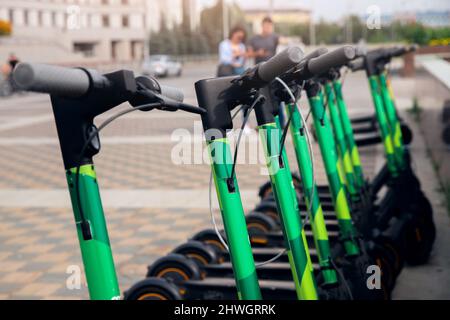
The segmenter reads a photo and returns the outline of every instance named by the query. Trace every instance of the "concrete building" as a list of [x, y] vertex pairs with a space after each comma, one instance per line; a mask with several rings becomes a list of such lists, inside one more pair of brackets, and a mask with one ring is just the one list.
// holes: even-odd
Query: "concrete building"
[[248, 5], [243, 2], [239, 4], [245, 15], [246, 22], [251, 25], [254, 33], [259, 33], [261, 29], [261, 22], [264, 17], [269, 16], [272, 18], [275, 23], [302, 24], [309, 24], [311, 20], [311, 11], [305, 8], [297, 2], [284, 1], [278, 0], [260, 0], [257, 5]]
[[182, 22], [182, 0], [147, 0], [147, 19], [150, 30], [155, 31], [159, 31], [161, 27], [161, 22], [164, 17], [166, 26], [170, 29]]
[[171, 29], [182, 22], [184, 12], [189, 20], [189, 24], [193, 30], [200, 24], [200, 8], [198, 0], [147, 0], [147, 19], [150, 30], [158, 32], [161, 26], [161, 19], [164, 17], [167, 28]]
[[0, 55], [5, 55], [1, 50], [15, 51], [23, 59], [50, 62], [72, 62], [87, 61], [108, 62], [112, 61], [123, 62], [142, 59], [145, 41], [148, 29], [146, 24], [147, 0], [0, 0], [0, 20], [5, 20], [11, 22], [13, 30], [12, 36], [7, 39], [1, 39]]

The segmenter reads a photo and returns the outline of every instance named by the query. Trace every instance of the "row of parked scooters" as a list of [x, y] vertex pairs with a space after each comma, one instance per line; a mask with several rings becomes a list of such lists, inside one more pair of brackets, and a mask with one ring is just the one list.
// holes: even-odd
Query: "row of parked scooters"
[[[244, 75], [200, 80], [195, 85], [198, 107], [185, 104], [179, 90], [162, 86], [152, 77], [134, 77], [132, 72], [124, 70], [102, 75], [90, 70], [21, 63], [14, 72], [15, 81], [23, 90], [50, 93], [69, 186], [90, 295], [94, 299], [116, 299], [120, 295], [92, 158], [100, 151], [99, 133], [103, 127], [121, 115], [134, 110], [187, 111], [201, 116], [211, 162], [212, 174], [222, 217], [224, 229], [214, 228], [202, 231], [148, 267], [147, 277], [125, 292], [125, 298], [135, 300], [210, 299], [287, 299], [316, 300], [389, 299], [397, 277], [405, 263], [417, 265], [427, 263], [435, 237], [432, 209], [412, 169], [407, 145], [412, 139], [411, 132], [398, 116], [386, 69], [392, 59], [414, 51], [414, 46], [386, 48], [363, 52], [352, 46], [345, 46], [329, 52], [321, 48], [305, 56], [299, 47], [290, 47], [268, 61], [247, 70]], [[244, 214], [234, 162], [226, 132], [233, 128], [233, 113], [240, 108], [255, 113], [261, 142], [264, 148], [270, 181], [259, 188], [261, 201], [251, 213]], [[342, 91], [341, 71], [366, 71], [375, 112], [371, 116], [350, 119]], [[329, 185], [315, 185], [310, 129], [298, 107], [308, 108], [300, 98], [306, 94], [313, 123], [314, 134], [319, 146]], [[382, 142], [386, 163], [372, 180], [368, 180], [362, 166], [358, 148]], [[124, 102], [129, 102], [134, 108], [117, 115], [99, 127], [93, 126], [94, 117]], [[293, 174], [285, 150], [289, 130], [294, 147], [298, 174]], [[280, 103], [285, 109], [288, 121], [284, 126], [279, 121]]]

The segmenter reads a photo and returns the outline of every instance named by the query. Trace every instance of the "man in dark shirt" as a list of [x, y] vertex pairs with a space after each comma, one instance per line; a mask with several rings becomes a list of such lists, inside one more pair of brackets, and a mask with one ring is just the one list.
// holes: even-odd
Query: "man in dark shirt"
[[248, 53], [249, 56], [255, 58], [255, 64], [265, 61], [269, 59], [275, 55], [278, 45], [279, 41], [279, 37], [274, 32], [274, 27], [272, 19], [269, 17], [265, 17], [262, 22], [262, 30], [261, 34], [255, 36], [250, 39]]
[[[279, 36], [274, 33], [274, 25], [272, 19], [269, 17], [265, 17], [262, 21], [262, 30], [261, 34], [257, 35], [250, 39], [248, 47], [248, 56], [254, 58], [256, 64], [266, 61], [272, 57], [276, 54], [279, 41]], [[280, 106], [279, 113], [279, 119], [280, 123], [284, 128], [285, 122], [285, 117], [284, 108]]]

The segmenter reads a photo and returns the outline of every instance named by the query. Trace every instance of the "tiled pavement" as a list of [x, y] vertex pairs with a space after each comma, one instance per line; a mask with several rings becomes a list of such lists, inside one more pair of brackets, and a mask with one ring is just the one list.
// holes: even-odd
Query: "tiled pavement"
[[[67, 267], [74, 265], [82, 266], [71, 209], [65, 191], [66, 183], [50, 107], [45, 96], [31, 95], [0, 101], [0, 145], [2, 150], [0, 160], [0, 299], [84, 299], [88, 298], [86, 286], [82, 286], [81, 290], [66, 289]], [[197, 231], [210, 226], [207, 195], [209, 168], [207, 164], [173, 165], [170, 155], [175, 142], [170, 139], [173, 130], [183, 128], [194, 133], [193, 121], [197, 119], [191, 115], [158, 112], [144, 113], [136, 112], [118, 120], [102, 132], [102, 152], [95, 159], [100, 187], [104, 193], [103, 201], [115, 260], [122, 291], [144, 276], [146, 271], [146, 266]], [[261, 165], [241, 165], [237, 166], [237, 173], [246, 208], [250, 210], [256, 201], [257, 186], [267, 180], [261, 173]], [[355, 93], [347, 93], [352, 110], [358, 112], [364, 109], [356, 98], [368, 94], [365, 83], [360, 77], [346, 79], [354, 85], [363, 84], [355, 99], [351, 100]], [[373, 174], [381, 153], [376, 148], [367, 150], [362, 154], [366, 172]], [[318, 150], [315, 146], [317, 181], [324, 183], [325, 177]], [[141, 201], [142, 192], [147, 192], [151, 199], [164, 199], [154, 205], [149, 201]], [[288, 142], [287, 147], [289, 156], [293, 159], [293, 151]], [[66, 195], [55, 200], [54, 194]], [[100, 122], [107, 117], [102, 115]]]

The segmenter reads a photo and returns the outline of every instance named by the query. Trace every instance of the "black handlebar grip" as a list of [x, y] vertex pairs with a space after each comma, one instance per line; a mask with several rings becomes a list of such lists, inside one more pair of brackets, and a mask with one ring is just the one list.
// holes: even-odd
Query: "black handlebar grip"
[[161, 95], [162, 95], [172, 100], [174, 100], [181, 103], [184, 99], [184, 95], [183, 91], [177, 88], [163, 85], [160, 85], [160, 87]]
[[387, 54], [390, 58], [393, 57], [398, 57], [403, 55], [407, 53], [408, 51], [408, 47], [402, 46], [401, 47], [397, 47], [391, 48], [386, 50]]
[[329, 49], [322, 47], [315, 50], [304, 56], [302, 60], [304, 61], [308, 61], [313, 58], [316, 58], [322, 55], [327, 53]]
[[358, 45], [355, 49], [355, 58], [365, 56], [367, 53], [367, 48], [363, 45]]
[[336, 68], [348, 63], [349, 62], [354, 59], [356, 55], [356, 51], [354, 47], [347, 45], [332, 51], [316, 58], [310, 60], [308, 64], [308, 70], [311, 74], [318, 75], [323, 74], [327, 72], [332, 68]]
[[354, 72], [356, 71], [363, 70], [365, 67], [365, 63], [364, 58], [359, 58], [357, 59], [352, 61], [348, 63], [348, 67]]
[[90, 80], [88, 74], [82, 69], [69, 68], [58, 66], [29, 63], [19, 63], [13, 71], [13, 79], [15, 83], [20, 89], [30, 91], [45, 93], [67, 97], [80, 97], [87, 93], [90, 87]]
[[291, 69], [300, 63], [303, 57], [303, 51], [298, 47], [293, 46], [286, 49], [273, 57], [267, 61], [258, 66], [258, 75], [260, 79], [268, 83], [272, 81], [277, 77], [282, 74]]

